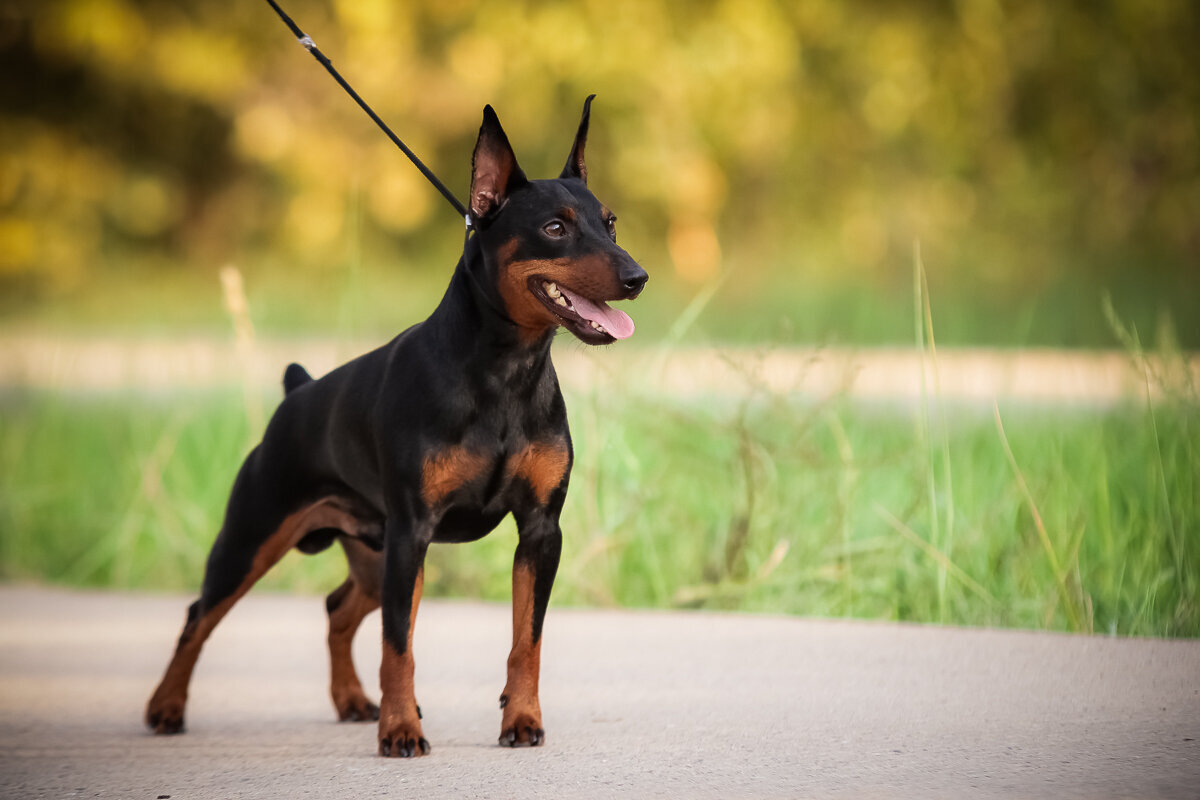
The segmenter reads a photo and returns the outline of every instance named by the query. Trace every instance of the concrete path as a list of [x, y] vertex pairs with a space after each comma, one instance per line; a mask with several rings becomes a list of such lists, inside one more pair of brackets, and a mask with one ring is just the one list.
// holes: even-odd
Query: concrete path
[[[373, 724], [335, 724], [325, 691], [324, 616], [320, 598], [250, 595], [210, 639], [194, 681], [186, 736], [157, 738], [143, 730], [139, 716], [182, 624], [187, 598], [0, 587], [0, 798], [594, 798], [1200, 798], [1200, 641], [1117, 640], [1015, 632], [695, 613], [651, 613], [550, 609], [544, 650], [542, 696], [548, 740], [542, 748], [512, 751], [495, 746], [511, 614], [504, 606], [446, 602], [423, 603], [417, 630], [417, 687], [433, 754], [411, 761], [378, 759]], [[356, 643], [361, 674], [372, 687], [378, 662], [378, 615], [372, 616]]]

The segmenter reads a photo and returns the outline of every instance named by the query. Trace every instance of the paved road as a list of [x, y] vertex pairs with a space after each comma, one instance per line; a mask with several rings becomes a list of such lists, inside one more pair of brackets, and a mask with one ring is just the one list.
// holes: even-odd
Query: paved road
[[[1029, 633], [693, 613], [635, 613], [552, 608], [547, 624], [542, 695], [549, 741], [543, 748], [512, 751], [495, 746], [510, 614], [504, 606], [429, 601], [422, 606], [416, 644], [418, 689], [432, 756], [407, 762], [376, 758], [372, 724], [335, 724], [324, 690], [323, 611], [320, 598], [253, 595], [239, 605], [210, 641], [193, 686], [189, 734], [156, 739], [141, 728], [140, 712], [182, 622], [186, 598], [0, 587], [0, 798], [555, 798], [1200, 798], [1200, 642], [1101, 639]], [[358, 657], [367, 678], [379, 659], [377, 614], [359, 636]]]

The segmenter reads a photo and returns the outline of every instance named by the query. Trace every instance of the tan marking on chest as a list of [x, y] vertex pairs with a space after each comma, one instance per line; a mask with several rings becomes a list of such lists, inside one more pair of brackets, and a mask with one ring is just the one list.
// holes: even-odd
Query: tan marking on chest
[[480, 477], [488, 467], [489, 461], [486, 457], [460, 446], [454, 446], [429, 454], [423, 463], [421, 493], [426, 505], [432, 508], [441, 504], [454, 491]]
[[569, 465], [570, 457], [566, 443], [560, 439], [533, 443], [509, 458], [505, 468], [510, 477], [524, 480], [532, 489], [539, 503], [546, 504], [553, 490], [559, 486], [566, 474]]

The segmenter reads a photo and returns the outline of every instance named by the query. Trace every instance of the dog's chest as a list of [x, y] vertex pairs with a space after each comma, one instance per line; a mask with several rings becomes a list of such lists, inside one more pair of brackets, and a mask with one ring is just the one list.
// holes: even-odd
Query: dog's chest
[[552, 369], [545, 360], [511, 358], [492, 363], [460, 382], [453, 405], [441, 407], [443, 442], [427, 448], [421, 457], [418, 487], [421, 500], [435, 521], [438, 541], [466, 541], [486, 534], [510, 511], [518, 516], [560, 501], [572, 459], [564, 404]]
[[561, 495], [556, 493], [565, 483], [570, 464], [570, 452], [566, 438], [550, 438], [524, 442], [514, 449], [491, 450], [465, 445], [449, 447], [432, 452], [424, 460], [421, 479], [421, 495], [434, 520], [434, 540], [445, 542], [471, 541], [488, 534], [509, 511], [518, 516], [548, 505], [554, 500], [561, 503]]
[[455, 505], [471, 505], [488, 509], [498, 502], [506, 506], [505, 511], [515, 502], [526, 497], [537, 504], [545, 505], [553, 492], [564, 480], [569, 466], [570, 454], [565, 436], [551, 435], [544, 438], [522, 441], [510, 447], [487, 447], [469, 444], [449, 446], [430, 452], [423, 461], [421, 475], [421, 495], [427, 508], [436, 511]]

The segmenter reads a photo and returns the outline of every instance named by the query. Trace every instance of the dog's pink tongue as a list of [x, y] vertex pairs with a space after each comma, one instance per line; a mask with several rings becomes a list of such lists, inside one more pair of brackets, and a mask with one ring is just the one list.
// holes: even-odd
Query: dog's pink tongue
[[634, 323], [628, 314], [620, 310], [612, 308], [603, 302], [595, 303], [560, 286], [559, 288], [571, 303], [577, 313], [585, 319], [599, 324], [612, 336], [617, 339], [627, 339], [634, 333], [635, 327]]

